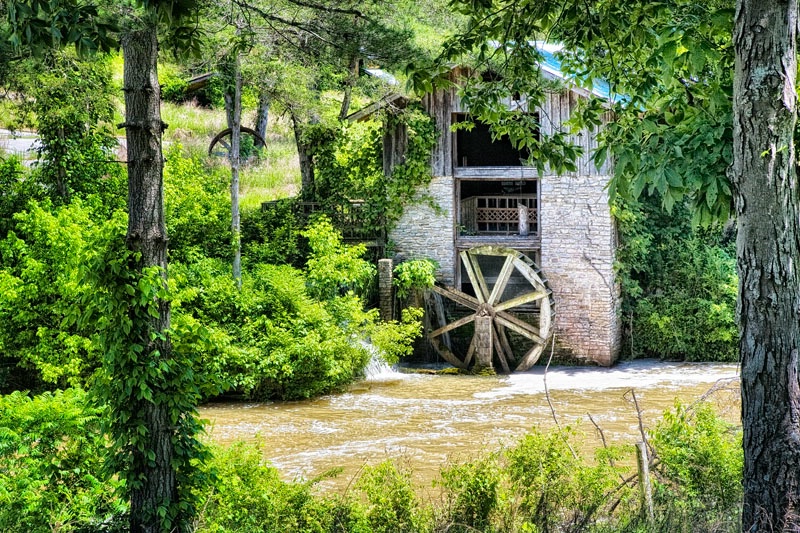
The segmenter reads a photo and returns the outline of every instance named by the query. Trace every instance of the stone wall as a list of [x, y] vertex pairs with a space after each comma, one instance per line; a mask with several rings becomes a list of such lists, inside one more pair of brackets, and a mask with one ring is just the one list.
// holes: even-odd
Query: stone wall
[[541, 183], [541, 269], [548, 280], [555, 300], [555, 331], [562, 354], [603, 365], [611, 365], [616, 360], [620, 346], [620, 325], [618, 315], [619, 293], [613, 270], [614, 252], [616, 245], [616, 233], [604, 187], [608, 180], [606, 176], [546, 176]]
[[[416, 202], [410, 205], [405, 206], [403, 216], [389, 235], [390, 241], [394, 244], [396, 253], [407, 259], [428, 258], [436, 260], [440, 267], [436, 278], [451, 286], [454, 279], [454, 262], [455, 258], [454, 243], [453, 207], [454, 199], [454, 181], [452, 175], [444, 177], [434, 177], [426, 190], [422, 190]], [[435, 199], [436, 208], [430, 205], [425, 196]]]

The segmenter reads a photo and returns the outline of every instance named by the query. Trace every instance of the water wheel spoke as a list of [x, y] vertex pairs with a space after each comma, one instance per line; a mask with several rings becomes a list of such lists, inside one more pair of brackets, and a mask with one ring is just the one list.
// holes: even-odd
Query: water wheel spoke
[[504, 373], [510, 373], [510, 368], [506, 356], [504, 348], [496, 332], [496, 326], [493, 336], [492, 334], [495, 349], [502, 368]]
[[496, 312], [503, 311], [530, 303], [547, 297], [548, 296], [547, 292], [541, 291], [537, 291], [535, 292], [527, 293], [516, 297], [493, 306]]
[[438, 353], [449, 363], [458, 368], [467, 368], [468, 363], [463, 362], [447, 347], [442, 345], [438, 338], [432, 338], [431, 342]]
[[493, 306], [499, 300], [503, 293], [514, 269], [514, 265], [513, 256], [507, 256], [493, 289], [488, 299], [488, 303]]
[[481, 303], [472, 296], [452, 288], [446, 287], [441, 287], [437, 285], [432, 286], [432, 290], [443, 296], [448, 298], [459, 304], [464, 306], [476, 312]]
[[514, 363], [516, 359], [507, 336], [504, 326], [495, 321], [494, 327], [508, 360], [512, 363]]
[[467, 275], [474, 290], [478, 301], [482, 304], [487, 302], [488, 295], [489, 293], [479, 264], [468, 251], [463, 251], [460, 255]]
[[473, 314], [461, 318], [443, 327], [441, 327], [433, 331], [429, 334], [429, 338], [433, 338], [455, 329], [468, 323], [475, 319], [475, 315]]
[[226, 140], [222, 139], [220, 139], [219, 142], [220, 145], [224, 148], [226, 152], [230, 152], [231, 148], [231, 146]]
[[476, 344], [474, 336], [471, 341], [467, 352], [464, 361], [464, 368], [468, 367], [474, 355], [476, 348]]
[[495, 320], [501, 324], [531, 340], [539, 344], [544, 344], [544, 340], [540, 335], [539, 329], [507, 313], [503, 312], [496, 315]]
[[526, 371], [537, 362], [544, 348], [544, 344], [537, 344], [530, 349], [525, 355], [517, 366], [515, 371]]

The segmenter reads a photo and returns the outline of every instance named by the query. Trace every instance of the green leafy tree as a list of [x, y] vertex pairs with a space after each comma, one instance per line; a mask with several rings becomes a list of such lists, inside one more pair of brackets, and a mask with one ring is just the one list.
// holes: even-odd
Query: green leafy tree
[[[109, 427], [115, 447], [113, 458], [125, 481], [125, 489], [131, 503], [130, 530], [150, 532], [188, 529], [194, 514], [192, 484], [197, 482], [195, 461], [205, 458], [195, 434], [200, 428], [193, 415], [199, 395], [186, 358], [173, 356], [170, 338], [170, 305], [166, 294], [167, 240], [163, 203], [163, 158], [160, 139], [165, 126], [160, 117], [160, 90], [157, 73], [159, 23], [167, 30], [166, 45], [191, 49], [197, 26], [182, 24], [198, 12], [199, 4], [192, 0], [175, 2], [142, 0], [131, 5], [110, 5], [104, 12], [99, 5], [68, 0], [51, 2], [37, 0], [33, 2], [7, 2], [7, 36], [20, 55], [35, 54], [73, 44], [79, 54], [113, 46], [111, 31], [118, 30], [124, 59], [125, 123], [128, 159], [128, 230], [124, 240], [125, 247], [96, 264], [95, 313], [102, 335], [106, 379], [100, 381], [100, 397], [109, 405]], [[102, 320], [114, 316], [116, 321]]]
[[108, 125], [113, 118], [113, 105], [111, 99], [111, 75], [107, 57], [77, 58], [72, 51], [52, 51], [44, 57], [23, 62], [19, 82], [26, 96], [20, 103], [22, 123], [36, 128], [38, 133], [38, 171], [35, 176], [56, 203], [63, 203], [75, 196], [84, 196], [90, 193], [104, 193], [107, 203], [116, 207], [124, 205], [124, 189], [122, 168], [116, 161], [117, 142]]

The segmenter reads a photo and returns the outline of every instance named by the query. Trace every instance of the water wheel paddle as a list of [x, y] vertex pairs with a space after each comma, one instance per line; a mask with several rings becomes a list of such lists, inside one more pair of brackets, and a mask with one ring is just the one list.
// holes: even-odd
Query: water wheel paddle
[[[209, 144], [208, 155], [211, 156], [211, 155], [228, 157], [231, 149], [232, 128], [226, 128], [216, 135]], [[242, 127], [240, 128], [242, 136], [251, 136], [254, 141], [259, 141], [262, 145], [266, 144], [263, 138], [253, 129], [246, 127]]]
[[[427, 337], [436, 351], [447, 361], [457, 367], [467, 369], [473, 363], [479, 367], [491, 367], [496, 359], [503, 372], [528, 370], [539, 358], [551, 334], [552, 308], [551, 293], [534, 262], [519, 251], [499, 246], [483, 246], [460, 252], [460, 256], [464, 269], [475, 292], [475, 297], [453, 288], [434, 286], [432, 291], [463, 308], [467, 308], [470, 313], [450, 321], [444, 314], [444, 305], [433, 305], [438, 323], [429, 330]], [[471, 326], [473, 332], [469, 346], [463, 355], [453, 348], [448, 337], [461, 328], [467, 331]], [[494, 279], [484, 276], [487, 259], [497, 261], [498, 257], [503, 263]], [[509, 290], [512, 275], [516, 279], [515, 290]]]

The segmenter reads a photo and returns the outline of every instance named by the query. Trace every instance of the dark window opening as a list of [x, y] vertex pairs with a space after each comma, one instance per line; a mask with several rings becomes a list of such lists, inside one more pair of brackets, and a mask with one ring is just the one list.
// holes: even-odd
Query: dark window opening
[[[477, 120], [471, 130], [459, 129], [455, 133], [456, 155], [456, 166], [461, 167], [521, 167], [531, 154], [527, 148], [517, 149], [506, 135], [493, 141], [489, 125]], [[454, 123], [467, 122], [467, 114], [458, 113], [453, 116]]]

